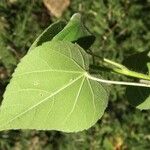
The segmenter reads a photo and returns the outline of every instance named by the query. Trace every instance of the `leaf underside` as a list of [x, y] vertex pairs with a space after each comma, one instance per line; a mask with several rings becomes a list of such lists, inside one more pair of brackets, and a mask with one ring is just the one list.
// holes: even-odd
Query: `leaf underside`
[[65, 41], [66, 42], [57, 41], [45, 42], [42, 46], [39, 46], [25, 56], [20, 63], [17, 68], [10, 83], [7, 87], [2, 104], [0, 111], [0, 130], [13, 129], [27, 129], [50, 130], [56, 130], [68, 132], [74, 132], [81, 131], [90, 127], [96, 123], [98, 119], [102, 116], [107, 105], [108, 93], [105, 86], [95, 81], [90, 80], [85, 76], [89, 68], [88, 56], [83, 49], [76, 44]]

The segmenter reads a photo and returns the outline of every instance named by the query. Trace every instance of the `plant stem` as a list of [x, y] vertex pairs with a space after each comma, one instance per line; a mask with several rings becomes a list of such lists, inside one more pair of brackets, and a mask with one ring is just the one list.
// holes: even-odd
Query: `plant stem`
[[112, 68], [112, 71], [117, 73], [121, 74], [132, 77], [146, 80], [150, 80], [150, 76], [145, 74], [139, 73], [134, 71], [128, 70], [130, 69], [126, 70], [123, 69], [121, 70], [122, 69]]
[[145, 74], [140, 73], [133, 71], [130, 70], [126, 67], [121, 64], [114, 62], [108, 59], [104, 58], [103, 61], [108, 64], [110, 64], [116, 67], [111, 68], [109, 67], [112, 71], [117, 73], [132, 77], [138, 78], [141, 79], [150, 80], [150, 76]]
[[150, 76], [142, 73], [140, 73], [133, 71], [129, 70], [128, 68], [123, 65], [108, 59], [104, 58], [101, 57], [96, 55], [91, 52], [89, 54], [93, 56], [101, 59], [101, 63], [107, 68], [111, 69], [112, 71], [113, 72], [128, 76], [140, 79], [149, 80], [150, 80]]
[[144, 87], [150, 87], [150, 84], [141, 83], [131, 82], [117, 81], [108, 80], [97, 78], [92, 76], [87, 73], [86, 74], [85, 76], [90, 79], [93, 80], [103, 83], [110, 84], [123, 85], [133, 86]]
[[115, 62], [111, 60], [104, 58], [103, 59], [104, 62], [112, 65], [123, 70], [128, 70], [128, 68], [121, 64]]

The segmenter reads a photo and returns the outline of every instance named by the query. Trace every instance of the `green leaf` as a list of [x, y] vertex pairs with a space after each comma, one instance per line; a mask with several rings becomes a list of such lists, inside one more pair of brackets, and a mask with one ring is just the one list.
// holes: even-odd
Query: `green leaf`
[[68, 23], [63, 30], [56, 35], [53, 39], [55, 40], [68, 41], [72, 42], [75, 41], [80, 38], [83, 37], [90, 35], [88, 30], [85, 28], [81, 20], [81, 15], [78, 13], [77, 13], [73, 15]]
[[[137, 108], [142, 110], [145, 109], [150, 109], [150, 88], [142, 87], [135, 87], [129, 86], [131, 87], [127, 87], [126, 91], [126, 95], [128, 99], [129, 103]], [[124, 62], [125, 65], [129, 68], [133, 70], [147, 74], [147, 73], [149, 69], [149, 75], [150, 73], [150, 66], [148, 62], [150, 62], [150, 58], [148, 56], [148, 51], [143, 51], [145, 52], [138, 53], [131, 56], [127, 59]]]
[[150, 88], [140, 87], [128, 87], [126, 91], [126, 93], [128, 100], [130, 103], [132, 105], [139, 109], [143, 110], [150, 109]]
[[95, 40], [95, 37], [91, 35], [91, 34], [86, 28], [83, 24], [82, 22], [81, 15], [79, 13], [75, 13], [77, 14], [74, 14], [68, 23], [63, 30], [58, 33], [53, 39], [53, 40], [68, 41], [72, 42], [76, 42], [82, 47], [85, 49], [87, 49], [92, 45]]
[[54, 36], [56, 35], [65, 27], [66, 23], [63, 21], [59, 21], [57, 22], [52, 24], [41, 33], [41, 35], [39, 35], [39, 36], [34, 42], [31, 46], [29, 50], [29, 51], [40, 45], [42, 45], [44, 42], [51, 41]]
[[88, 56], [84, 50], [76, 44], [73, 44], [69, 42], [55, 41], [50, 41], [52, 42], [47, 42], [37, 48], [26, 55], [18, 66], [15, 72], [11, 81], [6, 90], [0, 111], [0, 130], [13, 129], [27, 129], [50, 130], [56, 130], [68, 132], [75, 132], [84, 130], [89, 128], [96, 123], [98, 119], [102, 116], [106, 107], [107, 107], [108, 93], [107, 89], [104, 85], [92, 80], [88, 79], [86, 75], [89, 69], [89, 65]]
[[145, 52], [137, 53], [135, 54], [128, 57], [128, 58], [123, 61], [123, 64], [128, 68], [135, 71], [143, 73], [147, 73], [148, 71], [147, 63], [150, 62], [150, 57], [148, 57], [148, 52], [150, 51], [143, 51]]

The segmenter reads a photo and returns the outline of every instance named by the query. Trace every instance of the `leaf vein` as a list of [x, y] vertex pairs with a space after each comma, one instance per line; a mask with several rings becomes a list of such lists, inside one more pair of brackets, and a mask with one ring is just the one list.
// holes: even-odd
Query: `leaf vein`
[[86, 78], [89, 85], [92, 96], [93, 106], [94, 110], [92, 123], [94, 120], [94, 118], [96, 113], [95, 109], [96, 111], [96, 107], [94, 98], [94, 94], [93, 89], [90, 82], [88, 78]]
[[45, 98], [41, 101], [31, 107], [17, 115], [16, 116], [5, 123], [0, 125], [0, 129], [1, 128], [5, 126], [13, 121], [17, 119], [23, 115], [27, 113], [32, 110], [46, 101], [50, 98], [54, 96], [68, 87], [78, 80], [84, 76], [84, 74], [80, 75], [82, 76], [79, 76], [71, 82], [70, 82], [56, 91], [47, 97]]
[[84, 77], [80, 85], [78, 92], [76, 96], [75, 101], [71, 110], [67, 116], [64, 120], [63, 124], [64, 123], [65, 125], [65, 123], [69, 117], [70, 117], [74, 110], [78, 100], [79, 96], [81, 92], [82, 87], [85, 80], [85, 77]]

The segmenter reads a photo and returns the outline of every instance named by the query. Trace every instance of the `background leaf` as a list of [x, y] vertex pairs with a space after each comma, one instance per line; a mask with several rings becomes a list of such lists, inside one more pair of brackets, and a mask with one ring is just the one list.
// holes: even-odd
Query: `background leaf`
[[150, 57], [148, 55], [149, 51], [145, 51], [143, 52], [137, 53], [130, 56], [123, 61], [123, 63], [126, 67], [130, 69], [138, 72], [145, 73], [146, 73], [147, 75], [148, 71], [147, 63], [150, 62]]
[[88, 71], [89, 67], [88, 57], [84, 50], [79, 47], [78, 45], [67, 42], [54, 41], [45, 43], [41, 46], [37, 47], [36, 49], [25, 56], [17, 68], [10, 83], [7, 88], [4, 97], [0, 111], [0, 130], [13, 129], [28, 129], [51, 130], [58, 130], [67, 132], [71, 132], [80, 131], [86, 129], [90, 127], [97, 122], [98, 119], [102, 116], [107, 105], [108, 96], [108, 92], [105, 86], [97, 82], [89, 80], [85, 75], [86, 71]]
[[[126, 95], [130, 104], [140, 109], [150, 109], [150, 88], [140, 87], [136, 87], [128, 86], [126, 90]], [[148, 71], [148, 69], [150, 73], [150, 66], [148, 62], [150, 62], [150, 58], [148, 56], [149, 51], [145, 51], [137, 54], [135, 54], [133, 55], [128, 58], [123, 62], [126, 66], [132, 70], [140, 72], [147, 74], [149, 74]]]
[[29, 51], [40, 45], [42, 45], [42, 43], [49, 41], [51, 41], [54, 36], [56, 35], [65, 27], [66, 23], [63, 21], [59, 21], [57, 22], [52, 24], [41, 33], [42, 34], [38, 36], [38, 37], [31, 46], [29, 50]]
[[75, 14], [74, 14], [68, 23], [63, 30], [56, 35], [53, 39], [53, 40], [68, 41], [72, 42], [76, 42], [82, 47], [85, 49], [88, 49], [93, 43], [95, 39], [95, 37], [91, 35], [91, 34], [86, 28], [83, 24], [81, 17], [82, 16], [78, 13], [77, 13]]

